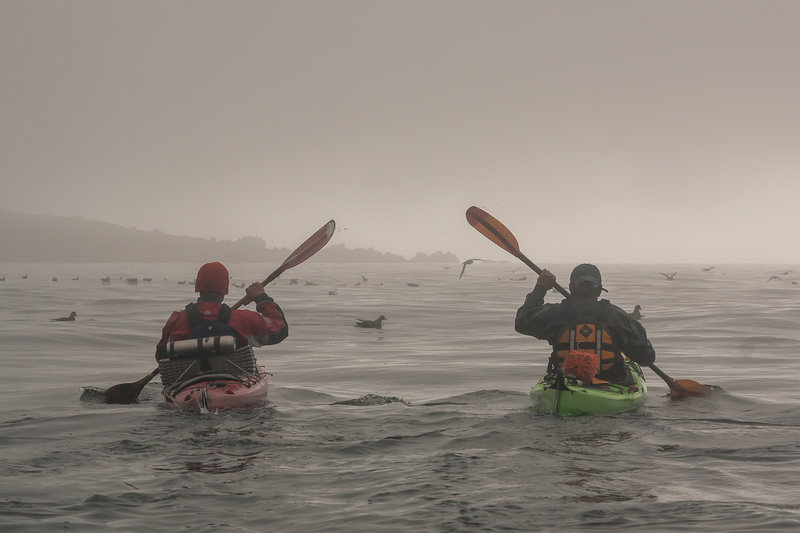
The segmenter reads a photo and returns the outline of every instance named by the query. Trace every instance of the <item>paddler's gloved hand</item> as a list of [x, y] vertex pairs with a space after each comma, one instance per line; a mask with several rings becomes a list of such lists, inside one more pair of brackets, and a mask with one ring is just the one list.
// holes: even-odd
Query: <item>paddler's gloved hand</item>
[[543, 269], [539, 276], [531, 294], [538, 299], [543, 299], [548, 290], [553, 288], [556, 282], [556, 278], [554, 274], [546, 269]]
[[260, 283], [256, 282], [247, 287], [246, 292], [248, 298], [248, 302], [252, 301], [257, 304], [264, 301], [273, 301], [265, 292], [263, 285]]
[[531, 293], [526, 296], [526, 305], [537, 307], [540, 307], [544, 302], [544, 298], [547, 292], [555, 286], [556, 278], [550, 271], [543, 269], [539, 276], [535, 285]]
[[535, 286], [534, 291], [545, 293], [554, 287], [556, 282], [556, 277], [553, 273], [546, 269], [543, 269], [538, 278]]

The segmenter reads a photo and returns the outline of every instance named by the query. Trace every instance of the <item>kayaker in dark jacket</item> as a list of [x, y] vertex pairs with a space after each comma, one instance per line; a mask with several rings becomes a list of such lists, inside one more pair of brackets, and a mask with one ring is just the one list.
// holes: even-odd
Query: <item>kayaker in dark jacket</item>
[[288, 326], [284, 314], [279, 306], [266, 293], [263, 286], [257, 282], [246, 288], [246, 293], [250, 300], [256, 303], [256, 311], [241, 309], [232, 310], [222, 302], [228, 292], [229, 274], [225, 266], [218, 262], [204, 264], [199, 270], [196, 278], [195, 291], [200, 293], [196, 303], [188, 304], [184, 310], [173, 312], [166, 323], [156, 349], [156, 359], [160, 358], [167, 342], [218, 335], [233, 335], [237, 340], [237, 345], [250, 345], [255, 347], [280, 343], [288, 336]]
[[598, 300], [603, 290], [600, 271], [595, 265], [582, 264], [575, 267], [570, 276], [569, 290], [571, 296], [556, 304], [544, 304], [544, 298], [547, 292], [555, 286], [556, 276], [547, 270], [542, 270], [532, 291], [526, 297], [525, 301], [516, 313], [515, 328], [517, 332], [548, 341], [553, 347], [549, 368], [553, 370], [556, 364], [563, 364], [564, 359], [572, 349], [599, 353], [599, 369], [596, 378], [611, 381], [624, 381], [626, 376], [621, 353], [641, 365], [651, 365], [655, 360], [655, 353], [643, 326], [624, 311], [607, 300]]

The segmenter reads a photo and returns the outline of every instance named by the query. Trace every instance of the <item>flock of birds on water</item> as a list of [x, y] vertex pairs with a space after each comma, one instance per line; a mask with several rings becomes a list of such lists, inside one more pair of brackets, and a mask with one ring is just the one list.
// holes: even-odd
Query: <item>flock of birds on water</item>
[[[354, 327], [373, 329], [382, 329], [382, 323], [388, 318], [382, 314], [373, 320], [357, 318]], [[487, 261], [484, 259], [472, 258], [461, 262], [461, 270], [458, 277], [460, 280], [464, 276], [467, 266], [472, 264], [476, 261]], [[638, 320], [644, 318], [642, 305], [637, 304], [632, 312], [628, 313], [631, 318]], [[73, 311], [67, 316], [51, 319], [51, 321], [62, 322], [75, 321], [78, 315]], [[773, 275], [768, 278], [767, 282], [784, 280], [780, 276], [788, 275], [793, 271], [787, 270], [779, 273], [781, 275]], [[678, 272], [676, 271], [671, 273], [659, 272], [667, 281], [674, 281]], [[123, 280], [132, 285], [138, 284], [139, 279], [132, 277], [118, 279]], [[112, 282], [110, 276], [99, 278], [103, 284]], [[235, 288], [245, 288], [245, 283], [231, 283]], [[299, 281], [297, 278], [290, 278], [289, 285], [297, 285]], [[356, 283], [357, 286], [367, 282], [368, 278], [361, 276], [361, 281]], [[705, 272], [709, 272], [715, 268], [714, 266], [700, 268]], [[420, 287], [417, 283], [408, 282], [408, 287]], [[318, 283], [306, 281], [304, 285], [318, 285]], [[330, 290], [329, 295], [337, 295], [337, 290]], [[145, 282], [151, 282], [153, 278], [141, 278]], [[188, 281], [182, 280], [177, 283], [184, 286]], [[0, 282], [6, 281], [6, 276], [0, 277]], [[78, 275], [70, 279], [75, 281], [80, 279]], [[58, 277], [52, 277], [52, 282], [58, 282]], [[524, 277], [515, 279], [515, 281], [521, 281], [527, 279]], [[28, 275], [24, 274], [21, 279], [28, 279]], [[792, 281], [792, 285], [798, 285], [798, 281]]]

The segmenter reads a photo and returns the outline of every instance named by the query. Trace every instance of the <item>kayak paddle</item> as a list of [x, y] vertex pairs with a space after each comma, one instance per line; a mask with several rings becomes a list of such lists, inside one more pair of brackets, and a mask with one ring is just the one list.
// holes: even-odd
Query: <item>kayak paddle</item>
[[[517, 240], [507, 227], [487, 212], [475, 206], [471, 206], [466, 212], [466, 217], [469, 224], [490, 240], [522, 261], [540, 275], [542, 270], [525, 256], [520, 250]], [[671, 396], [676, 399], [688, 396], [704, 396], [707, 388], [696, 381], [685, 379], [675, 380], [659, 369], [654, 363], [648, 366], [667, 383], [670, 389]], [[566, 298], [570, 298], [570, 294], [561, 286], [557, 283], [553, 286]]]
[[[335, 228], [335, 220], [330, 220], [296, 249], [286, 260], [261, 283], [264, 287], [287, 270], [300, 264], [312, 256], [326, 245], [333, 235]], [[155, 369], [141, 379], [135, 382], [114, 385], [103, 392], [104, 403], [134, 403], [143, 389], [159, 372], [159, 367]], [[235, 309], [249, 302], [249, 297], [245, 296], [233, 305], [230, 309]]]

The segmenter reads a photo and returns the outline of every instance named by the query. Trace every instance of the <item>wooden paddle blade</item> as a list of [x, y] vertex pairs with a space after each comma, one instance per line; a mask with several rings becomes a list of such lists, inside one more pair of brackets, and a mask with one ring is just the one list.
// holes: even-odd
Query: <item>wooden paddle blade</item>
[[300, 264], [312, 256], [318, 251], [324, 247], [331, 238], [335, 230], [335, 221], [331, 220], [323, 226], [303, 243], [282, 263], [281, 267], [285, 270]]
[[[305, 241], [273, 272], [261, 283], [264, 287], [275, 279], [286, 270], [291, 268], [300, 264], [312, 256], [326, 245], [331, 238], [335, 230], [336, 225], [334, 220], [330, 220]], [[245, 295], [230, 308], [235, 309], [250, 302], [249, 296]]]
[[695, 397], [704, 396], [708, 389], [703, 385], [695, 381], [686, 379], [676, 380], [672, 378], [659, 369], [655, 364], [648, 365], [658, 376], [662, 378], [669, 387], [672, 399], [679, 399], [689, 397]]
[[[520, 251], [518, 243], [515, 237], [508, 228], [495, 218], [483, 210], [475, 206], [471, 206], [466, 212], [466, 216], [468, 223], [493, 242], [522, 261], [533, 270], [539, 274], [542, 274], [542, 269], [535, 264]], [[569, 293], [559, 284], [555, 283], [554, 288], [568, 299], [570, 297]]]
[[284, 271], [300, 264], [312, 256], [326, 245], [331, 238], [335, 230], [336, 225], [334, 220], [330, 220], [316, 232], [299, 246], [280, 266], [280, 267], [263, 281], [262, 285], [266, 285], [276, 278]]
[[466, 217], [469, 224], [490, 240], [513, 255], [518, 257], [521, 254], [518, 243], [515, 237], [506, 226], [485, 211], [475, 206], [471, 206], [466, 212]]
[[673, 399], [679, 399], [689, 397], [701, 397], [706, 395], [707, 391], [707, 387], [695, 381], [687, 379], [680, 379], [678, 380], [673, 380], [670, 389], [670, 394]]
[[103, 396], [105, 403], [125, 404], [131, 403], [135, 403], [144, 387], [159, 373], [159, 368], [155, 368], [151, 373], [136, 382], [130, 383], [124, 383], [115, 385], [107, 389], [103, 392]]

